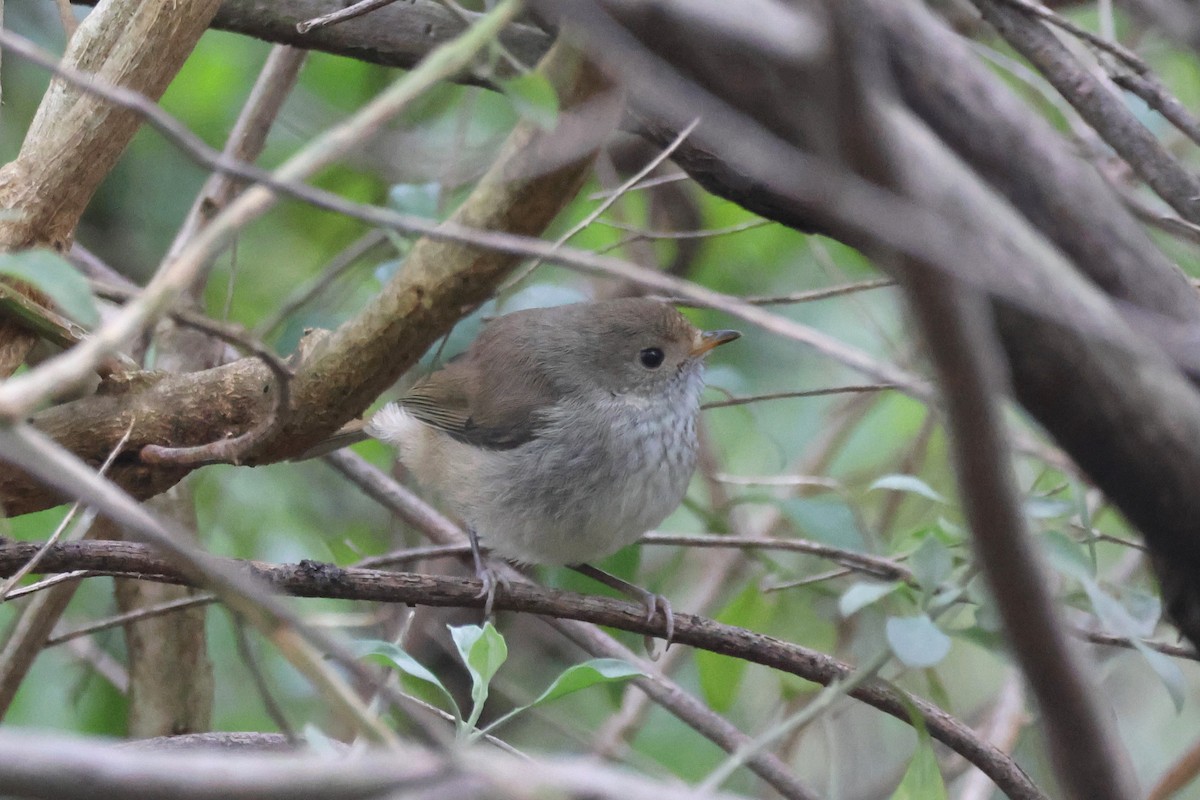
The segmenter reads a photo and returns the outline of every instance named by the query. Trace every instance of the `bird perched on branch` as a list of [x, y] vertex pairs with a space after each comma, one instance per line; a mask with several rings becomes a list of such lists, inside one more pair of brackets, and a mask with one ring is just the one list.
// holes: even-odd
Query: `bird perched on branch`
[[668, 601], [586, 564], [621, 549], [661, 522], [680, 504], [696, 465], [698, 416], [704, 357], [712, 348], [738, 338], [736, 330], [701, 331], [670, 305], [648, 299], [620, 299], [514, 312], [490, 322], [465, 353], [425, 379], [398, 400], [377, 412], [366, 426], [367, 434], [398, 447], [400, 458], [426, 489], [433, 490], [466, 524], [489, 615], [499, 579], [480, 554], [481, 544], [493, 555], [518, 563], [571, 566], [642, 601], [651, 621], [661, 607], [669, 642], [674, 623]]

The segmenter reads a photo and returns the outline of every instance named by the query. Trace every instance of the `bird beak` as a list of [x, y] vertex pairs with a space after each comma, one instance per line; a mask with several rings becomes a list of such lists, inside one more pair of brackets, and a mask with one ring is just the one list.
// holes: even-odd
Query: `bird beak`
[[699, 357], [704, 355], [715, 347], [733, 341], [741, 336], [740, 332], [732, 330], [701, 331], [694, 340], [694, 344], [690, 353], [690, 357]]

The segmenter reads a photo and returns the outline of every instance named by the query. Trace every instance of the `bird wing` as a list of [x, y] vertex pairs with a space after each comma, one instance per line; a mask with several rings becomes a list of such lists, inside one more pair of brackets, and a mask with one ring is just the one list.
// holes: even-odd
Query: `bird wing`
[[546, 422], [545, 410], [554, 402], [548, 384], [538, 375], [522, 369], [498, 370], [494, 364], [469, 356], [450, 362], [414, 387], [398, 401], [410, 414], [423, 423], [443, 431], [459, 441], [488, 449], [508, 449], [517, 447], [538, 437]]

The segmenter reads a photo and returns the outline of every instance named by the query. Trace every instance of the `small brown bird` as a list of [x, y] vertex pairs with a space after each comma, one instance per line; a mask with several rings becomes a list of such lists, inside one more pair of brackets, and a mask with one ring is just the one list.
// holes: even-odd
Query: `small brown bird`
[[643, 601], [650, 620], [661, 605], [670, 637], [674, 623], [666, 600], [585, 564], [617, 551], [666, 518], [680, 504], [695, 468], [697, 448], [696, 428], [704, 357], [712, 348], [738, 338], [736, 330], [700, 331], [671, 306], [648, 299], [621, 299], [515, 312], [490, 322], [465, 353], [374, 415], [365, 431], [399, 448], [400, 458], [423, 486], [438, 493], [449, 508], [466, 522], [489, 614], [498, 576], [480, 558], [480, 541], [493, 555], [522, 564], [570, 565]]

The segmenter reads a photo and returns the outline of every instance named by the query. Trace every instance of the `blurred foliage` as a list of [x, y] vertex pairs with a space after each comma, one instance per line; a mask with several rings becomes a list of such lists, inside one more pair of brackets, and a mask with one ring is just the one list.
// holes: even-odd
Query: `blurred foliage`
[[[776, 400], [709, 411], [704, 424], [722, 475], [696, 478], [688, 502], [662, 526], [678, 532], [742, 533], [761, 530], [900, 560], [913, 570], [919, 586], [885, 585], [809, 555], [778, 551], [748, 551], [726, 572], [719, 551], [650, 547], [618, 553], [603, 566], [672, 598], [677, 611], [700, 611], [693, 599], [716, 584], [710, 616], [860, 663], [890, 647], [897, 653], [882, 674], [978, 726], [1012, 672], [986, 590], [976, 576], [940, 431], [923, 405], [895, 393]], [[219, 554], [272, 561], [327, 560], [346, 566], [365, 556], [420, 543], [419, 537], [317, 462], [257, 468], [209, 467], [195, 476], [198, 525], [206, 547]], [[1015, 466], [1038, 540], [1045, 545], [1053, 583], [1075, 626], [1149, 635], [1160, 629], [1157, 593], [1131, 530], [1085, 486], [1024, 454]], [[376, 143], [320, 177], [319, 184], [353, 198], [440, 217], [479, 173], [518, 113], [506, 97], [471, 88], [441, 87]], [[782, 747], [807, 782], [834, 798], [921, 797], [941, 796], [935, 756], [950, 786], [963, 769], [910, 727], [844, 699]], [[157, 134], [143, 130], [97, 195], [78, 233], [78, 240], [135, 281], [153, 273], [206, 174]], [[208, 314], [254, 327], [366, 231], [363, 225], [289, 200], [245, 231], [214, 272], [204, 299]], [[1142, 781], [1149, 784], [1194, 737], [1200, 720], [1200, 673], [1195, 664], [1124, 650], [1090, 648], [1098, 690], [1110, 700]], [[740, 296], [781, 294], [878, 277], [863, 256], [835, 242], [767, 225], [703, 240], [686, 275], [712, 288]], [[108, 735], [123, 731], [124, 697], [91, 669], [87, 652], [56, 647], [42, 656], [6, 721]], [[219, 148], [269, 48], [241, 36], [209, 32], [163, 99], [163, 106]], [[809, 350], [750, 327], [736, 345], [716, 351], [710, 363], [708, 399], [861, 383], [861, 377]], [[688, 653], [676, 677], [746, 732], [758, 733], [806, 706], [817, 686], [721, 655]], [[314, 53], [280, 118], [261, 163], [273, 165], [394, 79], [393, 71]], [[373, 608], [365, 604], [295, 600], [309, 617], [369, 640], [394, 640], [402, 629], [420, 643], [412, 654], [439, 678], [464, 710], [472, 707], [445, 623], [472, 619], [456, 612]], [[893, 289], [877, 289], [818, 302], [773, 306], [773, 310], [888, 360], [920, 370], [919, 351]], [[497, 677], [480, 724], [534, 700], [558, 673], [583, 659], [519, 617], [500, 615], [511, 662]], [[619, 685], [589, 689], [518, 716], [500, 734], [519, 747], [589, 750], [592, 734], [615, 714], [623, 695]], [[403, 241], [379, 247], [274, 332], [273, 343], [286, 354], [306, 326], [333, 327], [357, 310], [391, 270], [403, 269]], [[656, 707], [633, 736], [629, 760], [638, 768], [700, 780], [726, 758], [717, 748]], [[209, 612], [210, 645], [217, 678], [216, 726], [228, 730], [273, 730], [235, 645], [227, 614]], [[559, 267], [544, 266], [456, 328], [441, 357], [461, 351], [487, 315], [597, 295], [612, 288]], [[13, 157], [46, 83], [46, 74], [8, 56], [4, 59], [0, 159]], [[267, 645], [258, 642], [261, 665], [293, 725], [343, 735], [304, 682]], [[576, 246], [666, 263], [679, 248], [673, 242], [625, 243], [629, 232], [600, 222], [575, 237]], [[1200, 103], [1200, 67], [1195, 57], [1149, 41], [1143, 50], [1184, 104]], [[9, 4], [5, 24], [51, 48], [63, 46], [52, 4]], [[67, 628], [114, 613], [109, 580], [85, 581], [68, 613]], [[753, 215], [688, 185], [686, 195], [710, 230], [754, 221]], [[604, 220], [657, 230], [647, 192], [623, 197]], [[44, 539], [65, 513], [57, 509], [2, 522], [4, 536]], [[553, 238], [589, 214], [611, 180], [594, 179], [547, 235]], [[1041, 785], [1052, 785], [1032, 721], [1015, 748], [1022, 764]], [[1057, 107], [1000, 59], [995, 70], [1061, 123]], [[582, 591], [605, 591], [572, 573], [542, 569], [539, 580]], [[814, 468], [824, 486], [772, 486], [770, 480]], [[93, 636], [94, 649], [121, 660], [123, 643], [118, 631]], [[1200, 274], [1194, 249], [1163, 243], [1191, 274]], [[364, 442], [357, 450], [382, 467], [392, 463], [386, 447]], [[734, 322], [713, 311], [687, 313], [705, 327], [732, 327]], [[754, 792], [756, 783], [742, 771], [728, 786]], [[546, 106], [536, 87], [524, 87], [525, 101]], [[1168, 139], [1172, 133], [1149, 113], [1146, 120]], [[0, 607], [0, 626], [13, 617], [8, 603]]]

